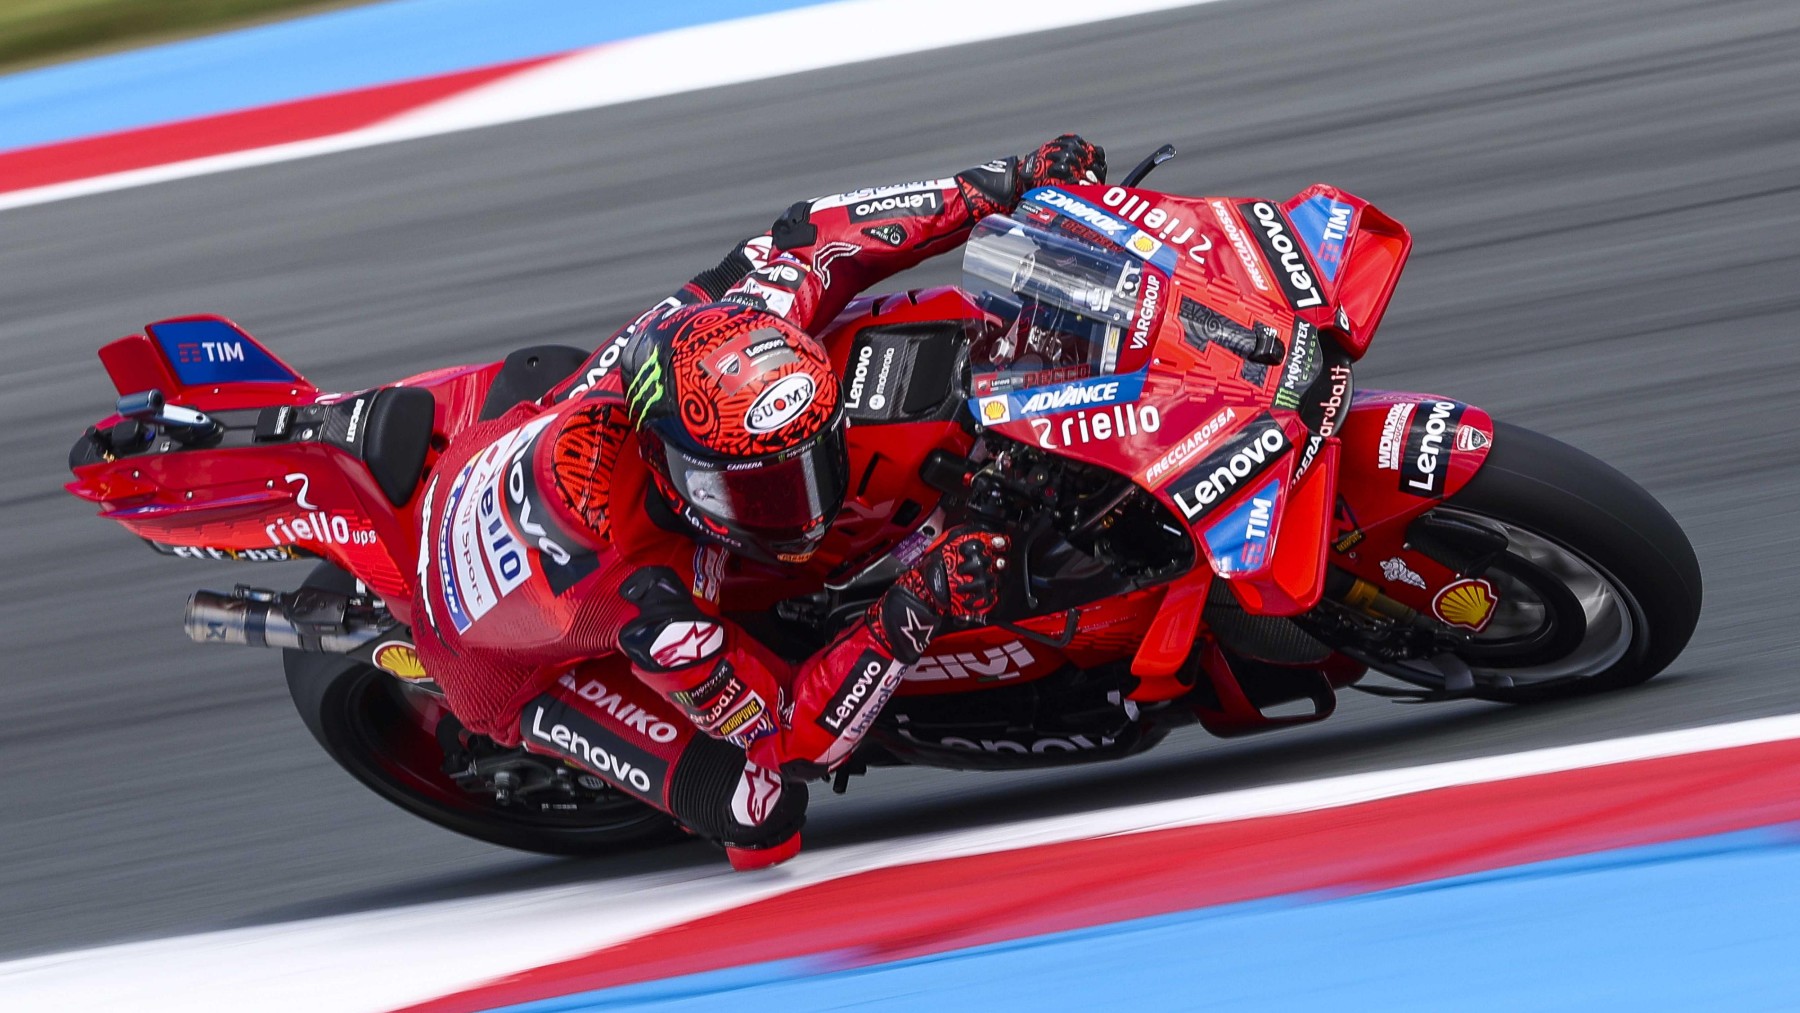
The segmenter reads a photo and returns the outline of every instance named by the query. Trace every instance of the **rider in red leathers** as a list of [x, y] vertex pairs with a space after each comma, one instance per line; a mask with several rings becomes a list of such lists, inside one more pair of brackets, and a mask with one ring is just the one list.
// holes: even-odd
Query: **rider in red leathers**
[[1007, 540], [966, 527], [946, 533], [859, 621], [802, 664], [790, 665], [717, 612], [718, 577], [728, 554], [774, 564], [805, 561], [823, 538], [845, 497], [848, 468], [839, 382], [812, 331], [825, 327], [863, 288], [960, 244], [980, 217], [1010, 210], [1031, 186], [1104, 180], [1104, 153], [1066, 134], [1022, 159], [1002, 159], [949, 177], [834, 195], [795, 204], [770, 227], [620, 331], [556, 390], [460, 433], [435, 466], [420, 507], [421, 541], [412, 627], [421, 659], [467, 731], [571, 762], [668, 813], [695, 833], [724, 844], [735, 868], [769, 865], [796, 854], [806, 799], [805, 783], [848, 758], [910, 666], [949, 623], [980, 623], [993, 606]]

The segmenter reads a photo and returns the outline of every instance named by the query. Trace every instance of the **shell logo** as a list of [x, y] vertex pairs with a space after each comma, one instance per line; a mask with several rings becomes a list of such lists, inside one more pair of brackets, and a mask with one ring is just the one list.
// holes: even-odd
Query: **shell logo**
[[1446, 586], [1437, 593], [1432, 602], [1433, 615], [1447, 624], [1479, 632], [1488, 624], [1498, 601], [1491, 584], [1482, 578], [1459, 580]]
[[1135, 253], [1142, 257], [1147, 258], [1152, 256], [1159, 251], [1162, 245], [1160, 242], [1143, 232], [1139, 231], [1127, 242], [1127, 246]]
[[409, 680], [423, 680], [429, 678], [412, 644], [395, 641], [380, 644], [372, 654], [372, 660], [376, 666], [397, 677]]
[[980, 406], [980, 415], [983, 422], [990, 425], [1006, 422], [1010, 417], [1010, 410], [1006, 397], [1002, 395], [982, 399]]

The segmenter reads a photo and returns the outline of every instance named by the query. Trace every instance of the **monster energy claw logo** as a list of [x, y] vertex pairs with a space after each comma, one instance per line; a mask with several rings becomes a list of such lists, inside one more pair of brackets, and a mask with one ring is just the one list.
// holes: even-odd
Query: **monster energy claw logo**
[[662, 397], [664, 392], [660, 356], [654, 355], [641, 365], [632, 379], [627, 392], [628, 405], [634, 422], [641, 421], [641, 417], [649, 406]]

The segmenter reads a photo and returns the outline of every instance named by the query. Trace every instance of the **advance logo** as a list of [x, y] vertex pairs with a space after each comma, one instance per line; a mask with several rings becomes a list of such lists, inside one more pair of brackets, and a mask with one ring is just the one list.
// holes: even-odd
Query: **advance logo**
[[1135, 373], [1109, 376], [1030, 389], [976, 399], [969, 403], [970, 410], [984, 426], [1036, 416], [1134, 402], [1140, 399], [1148, 369]]
[[1281, 425], [1266, 413], [1238, 433], [1227, 443], [1197, 466], [1174, 480], [1166, 491], [1174, 504], [1191, 524], [1198, 522], [1240, 487], [1249, 484], [1283, 456], [1293, 446]]

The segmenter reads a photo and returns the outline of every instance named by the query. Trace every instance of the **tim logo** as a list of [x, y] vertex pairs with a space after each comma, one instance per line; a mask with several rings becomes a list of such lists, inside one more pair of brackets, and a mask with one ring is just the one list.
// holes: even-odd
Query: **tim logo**
[[181, 342], [176, 344], [177, 360], [181, 363], [209, 363], [246, 362], [245, 353], [242, 342], [230, 341], [217, 342]]

